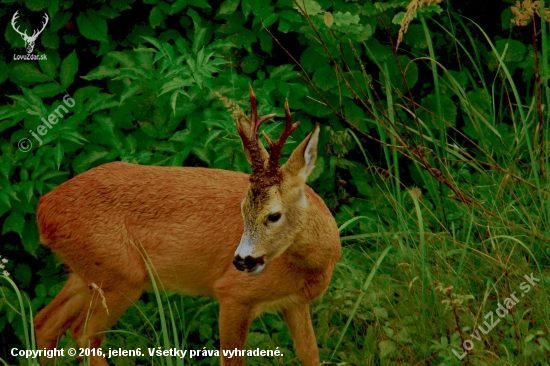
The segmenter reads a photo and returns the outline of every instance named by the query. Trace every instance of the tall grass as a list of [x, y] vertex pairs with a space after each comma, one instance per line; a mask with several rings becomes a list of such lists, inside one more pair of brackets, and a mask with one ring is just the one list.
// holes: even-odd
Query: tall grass
[[[523, 96], [506, 60], [507, 47], [500, 51], [483, 30], [470, 20], [452, 15], [466, 37], [466, 43], [443, 26], [436, 31], [448, 33], [467, 60], [460, 72], [469, 77], [467, 83], [456, 80], [456, 74], [437, 61], [427, 22], [421, 18], [427, 42], [427, 54], [413, 60], [431, 71], [433, 92], [437, 96], [451, 91], [461, 117], [483, 137], [476, 141], [445, 121], [441, 99], [436, 97], [435, 124], [421, 118], [419, 100], [414, 107], [413, 91], [404, 96], [392, 82], [386, 64], [377, 64], [381, 74], [386, 75], [384, 100], [378, 101], [376, 113], [365, 107], [366, 119], [375, 125], [384, 146], [381, 161], [387, 164], [381, 169], [368, 157], [357, 136], [370, 137], [339, 115], [344, 125], [352, 130], [364, 160], [365, 182], [371, 185], [372, 196], [358, 213], [350, 207], [337, 216], [342, 226], [343, 257], [336, 270], [330, 289], [323, 299], [339, 311], [318, 310], [315, 317], [329, 317], [331, 326], [322, 331], [332, 335], [332, 342], [327, 341], [324, 359], [340, 364], [481, 364], [511, 364], [548, 365], [550, 361], [550, 307], [549, 303], [550, 265], [548, 194], [549, 183], [548, 146], [549, 113], [536, 97], [539, 88], [546, 102], [550, 93], [548, 82], [537, 83]], [[478, 43], [465, 22], [473, 24], [498, 63], [497, 72], [489, 73], [479, 54]], [[418, 187], [405, 185], [394, 168], [406, 164], [416, 169], [423, 182]], [[519, 299], [502, 319], [495, 311], [513, 295]], [[336, 69], [343, 84], [348, 86], [358, 82], [341, 68]], [[371, 98], [375, 93], [359, 93], [356, 87], [349, 87], [356, 99]], [[550, 80], [547, 62], [539, 70], [541, 80]], [[525, 292], [526, 276], [541, 280]], [[486, 322], [492, 316], [497, 324], [485, 334]], [[548, 48], [543, 47], [541, 59], [548, 60]], [[406, 80], [406, 65], [402, 65], [403, 80]], [[545, 120], [542, 127], [537, 127], [540, 116]], [[509, 126], [508, 135], [503, 134], [504, 126]], [[371, 86], [364, 83], [363, 88], [370, 91]], [[365, 43], [366, 56], [371, 53]], [[369, 282], [368, 291], [362, 284]], [[369, 106], [365, 99], [360, 105]]]
[[[4, 305], [7, 307], [6, 311], [9, 315], [8, 316], [20, 318], [21, 329], [21, 333], [23, 334], [25, 349], [31, 350], [36, 349], [36, 345], [34, 337], [34, 329], [33, 324], [31, 303], [24, 293], [22, 294], [17, 285], [10, 277], [2, 274], [0, 274], [0, 282], [9, 283], [9, 288], [0, 287], [0, 305]], [[31, 358], [26, 359], [22, 357], [21, 361], [21, 365], [27, 365], [31, 366], [38, 365], [38, 360]], [[0, 362], [4, 365], [8, 365], [8, 363], [0, 357]]]

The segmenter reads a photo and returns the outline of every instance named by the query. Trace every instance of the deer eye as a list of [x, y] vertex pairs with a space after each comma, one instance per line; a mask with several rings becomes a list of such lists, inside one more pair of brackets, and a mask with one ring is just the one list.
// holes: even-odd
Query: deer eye
[[268, 222], [273, 223], [277, 222], [280, 219], [281, 215], [280, 213], [276, 213], [268, 216]]

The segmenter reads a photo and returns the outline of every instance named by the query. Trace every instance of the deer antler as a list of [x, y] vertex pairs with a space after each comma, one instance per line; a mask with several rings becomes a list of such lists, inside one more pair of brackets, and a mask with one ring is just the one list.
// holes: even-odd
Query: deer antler
[[262, 148], [259, 141], [258, 136], [259, 127], [266, 121], [276, 116], [276, 113], [263, 116], [258, 116], [257, 107], [257, 100], [252, 88], [250, 86], [249, 93], [251, 107], [250, 126], [250, 130], [248, 133], [244, 131], [242, 124], [238, 121], [236, 121], [238, 131], [243, 143], [244, 148], [248, 151], [251, 163], [251, 167], [254, 175], [260, 176], [264, 175], [264, 166], [265, 162], [262, 153]]
[[16, 11], [12, 18], [11, 24], [14, 30], [19, 34], [20, 34], [23, 39], [27, 45], [26, 47], [28, 53], [31, 53], [34, 48], [34, 45], [37, 38], [43, 31], [48, 23], [49, 18], [46, 12], [44, 15], [45, 21], [42, 25], [42, 29], [38, 31], [34, 30], [32, 36], [28, 36], [26, 32], [22, 33], [16, 25], [15, 23], [18, 16], [18, 11]]
[[39, 31], [34, 31], [32, 36], [31, 37], [31, 38], [36, 39], [37, 36], [42, 33], [48, 23], [49, 19], [49, 18], [47, 14], [48, 13], [44, 13], [45, 22], [43, 22], [42, 29]]
[[286, 117], [286, 121], [284, 129], [279, 138], [274, 142], [269, 138], [265, 132], [263, 134], [270, 148], [269, 162], [268, 164], [267, 175], [270, 176], [277, 175], [279, 168], [279, 161], [281, 156], [281, 152], [284, 145], [289, 136], [295, 131], [298, 126], [299, 126], [300, 122], [298, 121], [293, 124], [290, 112], [289, 107], [288, 99], [285, 99], [284, 109]]
[[249, 155], [252, 171], [251, 182], [257, 184], [261, 187], [273, 185], [280, 181], [279, 164], [282, 148], [287, 139], [298, 126], [299, 122], [293, 124], [289, 108], [288, 100], [285, 100], [284, 110], [285, 108], [286, 122], [285, 127], [280, 137], [274, 143], [264, 132], [264, 136], [270, 147], [270, 152], [268, 157], [267, 172], [265, 164], [266, 163], [263, 151], [265, 151], [258, 138], [259, 128], [266, 121], [276, 116], [276, 114], [271, 114], [264, 116], [258, 116], [257, 109], [257, 100], [251, 86], [249, 92], [251, 106], [250, 129], [248, 135], [245, 131], [240, 121], [236, 121], [238, 131], [243, 143], [243, 146]]
[[11, 24], [14, 30], [23, 37], [23, 38], [26, 42], [27, 37], [28, 39], [29, 37], [26, 33], [26, 29], [24, 33], [23, 33], [19, 31], [19, 27], [16, 27], [16, 26], [15, 22], [18, 17], [18, 11], [16, 11], [12, 18]]

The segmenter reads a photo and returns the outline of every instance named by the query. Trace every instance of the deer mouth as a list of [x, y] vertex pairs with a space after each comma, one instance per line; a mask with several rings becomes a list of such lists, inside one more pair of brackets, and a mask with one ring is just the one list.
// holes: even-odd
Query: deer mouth
[[252, 274], [257, 274], [261, 272], [265, 267], [265, 261], [264, 256], [257, 258], [251, 257], [253, 256], [248, 256], [243, 259], [241, 256], [238, 255], [234, 257], [233, 263], [237, 270], [245, 272]]
[[253, 269], [252, 269], [245, 271], [251, 274], [258, 274], [263, 271], [263, 270], [265, 267], [265, 263], [264, 263], [256, 265]]

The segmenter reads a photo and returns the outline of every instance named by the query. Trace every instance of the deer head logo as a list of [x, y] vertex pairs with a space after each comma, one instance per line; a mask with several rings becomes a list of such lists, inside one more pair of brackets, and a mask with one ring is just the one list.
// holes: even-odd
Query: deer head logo
[[47, 13], [44, 14], [45, 22], [43, 22], [42, 29], [38, 31], [34, 29], [32, 36], [27, 36], [27, 30], [23, 33], [19, 30], [15, 23], [18, 16], [18, 10], [13, 16], [11, 23], [14, 30], [21, 35], [26, 44], [26, 50], [29, 54], [33, 51], [36, 39], [42, 32], [45, 28], [48, 23], [49, 19]]

